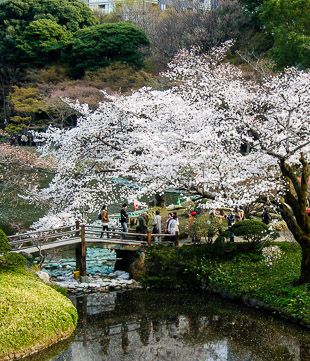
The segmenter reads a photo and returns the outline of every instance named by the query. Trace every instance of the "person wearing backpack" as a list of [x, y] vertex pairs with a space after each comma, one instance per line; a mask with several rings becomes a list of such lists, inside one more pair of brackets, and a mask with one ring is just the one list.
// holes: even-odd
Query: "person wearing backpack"
[[109, 224], [109, 220], [107, 211], [107, 207], [108, 206], [104, 205], [103, 206], [100, 213], [101, 218], [100, 218], [102, 222], [102, 232], [100, 238], [103, 238], [104, 231], [106, 231], [107, 236], [108, 240], [110, 237], [108, 225]]

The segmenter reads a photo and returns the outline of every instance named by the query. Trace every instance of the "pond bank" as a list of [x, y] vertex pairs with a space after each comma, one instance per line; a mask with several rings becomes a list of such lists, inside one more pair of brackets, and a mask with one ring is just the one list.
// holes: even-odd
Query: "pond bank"
[[263, 309], [291, 320], [305, 326], [310, 327], [310, 296], [309, 291], [310, 285], [293, 286], [293, 282], [299, 278], [301, 254], [300, 248], [296, 243], [286, 242], [274, 242], [272, 246], [277, 248], [269, 248], [269, 253], [264, 255], [261, 251], [249, 252], [247, 243], [224, 243], [209, 245], [184, 246], [175, 251], [171, 248], [161, 246], [148, 251], [146, 258], [146, 273], [142, 278], [142, 283], [145, 287], [158, 288], [194, 288], [207, 290], [237, 302], [242, 302], [248, 306]]
[[67, 338], [72, 334], [76, 327], [77, 323], [77, 312], [71, 301], [49, 286], [43, 283], [35, 274], [23, 269], [16, 271], [0, 270], [0, 317], [1, 321], [0, 326], [0, 360], [15, 360], [43, 349], [59, 341]]

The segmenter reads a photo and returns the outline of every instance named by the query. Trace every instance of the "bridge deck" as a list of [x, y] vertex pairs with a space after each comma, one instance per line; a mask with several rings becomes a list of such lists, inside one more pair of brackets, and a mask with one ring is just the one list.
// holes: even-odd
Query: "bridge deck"
[[[93, 237], [86, 237], [85, 242], [89, 244], [99, 243], [105, 246], [104, 248], [122, 249], [129, 250], [133, 250], [147, 245], [147, 242], [140, 242], [132, 240], [124, 240], [109, 238], [111, 239], [105, 239]], [[76, 245], [81, 244], [81, 237], [75, 237], [69, 239], [58, 241], [51, 242], [46, 244], [40, 244], [40, 251], [45, 251], [61, 247], [68, 246], [72, 246]], [[39, 252], [39, 248], [35, 246], [31, 246], [27, 247], [22, 247], [13, 251], [17, 253], [22, 252], [30, 253], [30, 254]]]

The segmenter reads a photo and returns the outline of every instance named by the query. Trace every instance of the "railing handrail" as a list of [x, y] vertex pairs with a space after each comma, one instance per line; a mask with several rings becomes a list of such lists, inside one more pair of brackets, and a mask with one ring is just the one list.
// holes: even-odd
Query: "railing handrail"
[[[50, 229], [44, 230], [32, 231], [25, 233], [18, 234], [7, 236], [8, 239], [16, 237], [26, 236], [28, 235], [41, 233], [46, 232], [56, 231], [62, 229], [70, 227], [75, 227], [75, 225], [70, 225], [72, 226], [66, 226]], [[74, 229], [75, 231], [77, 230], [75, 229]]]
[[[53, 229], [38, 231], [34, 231], [22, 234], [14, 235], [7, 237], [10, 239], [17, 237], [27, 236], [27, 238], [20, 238], [9, 241], [9, 244], [13, 246], [23, 245], [23, 243], [31, 243], [35, 246], [39, 247], [38, 243], [42, 244], [44, 242], [56, 244], [66, 240], [57, 240], [58, 238], [75, 235], [75, 237], [80, 238], [82, 243], [86, 241], [86, 235], [90, 236], [101, 234], [102, 232], [119, 236], [119, 240], [114, 238], [114, 244], [121, 242], [121, 244], [139, 244], [143, 245], [146, 244], [150, 247], [152, 243], [152, 237], [171, 238], [176, 236], [176, 240], [167, 241], [164, 243], [172, 243], [175, 241], [176, 246], [178, 246], [178, 236], [171, 234], [155, 233], [151, 233], [151, 230], [147, 229], [145, 233], [128, 232], [124, 232], [119, 229], [115, 230], [103, 231], [101, 226], [96, 226], [85, 224], [79, 224], [78, 222], [74, 225], [60, 227]], [[124, 239], [123, 236], [129, 236], [140, 237], [143, 239], [137, 240]], [[64, 232], [54, 233], [57, 231], [66, 229], [67, 228], [72, 228], [69, 230]], [[103, 242], [113, 243], [112, 238], [111, 241], [105, 240]], [[22, 247], [28, 249], [29, 245]], [[101, 240], [101, 237], [97, 238]]]
[[64, 232], [56, 234], [50, 235], [38, 235], [38, 237], [32, 237], [21, 239], [10, 241], [9, 240], [9, 244], [16, 244], [29, 242], [38, 241], [44, 239], [44, 240], [66, 236], [71, 235], [74, 233], [76, 233], [76, 230], [71, 230], [73, 231]]

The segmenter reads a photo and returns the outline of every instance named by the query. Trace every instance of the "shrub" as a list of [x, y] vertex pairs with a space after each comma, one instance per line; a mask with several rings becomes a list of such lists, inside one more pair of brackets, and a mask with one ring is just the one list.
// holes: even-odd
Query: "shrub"
[[138, 89], [144, 86], [154, 86], [155, 83], [151, 75], [142, 70], [138, 70], [133, 67], [120, 62], [116, 62], [104, 68], [102, 68], [92, 71], [86, 71], [84, 79], [93, 81], [95, 80], [99, 80], [102, 82], [101, 87], [109, 87], [113, 90], [117, 91], [120, 90], [123, 92], [129, 91], [133, 89]]
[[190, 236], [195, 239], [196, 238], [200, 239], [205, 238], [206, 242], [208, 239], [208, 243], [212, 243], [213, 237], [217, 235], [222, 233], [223, 228], [227, 227], [227, 223], [226, 219], [213, 216], [213, 215], [202, 214], [193, 219], [193, 222], [191, 228]]
[[26, 260], [22, 255], [15, 253], [10, 252], [12, 249], [5, 234], [1, 229], [0, 232], [0, 267], [2, 268], [6, 268], [11, 269], [17, 267], [25, 267], [26, 265]]
[[8, 242], [8, 240], [5, 233], [0, 228], [0, 254], [2, 253], [6, 253], [10, 251], [12, 249]]
[[235, 236], [242, 238], [250, 243], [250, 249], [254, 249], [257, 244], [264, 242], [268, 242], [276, 239], [280, 235], [270, 227], [268, 227], [265, 223], [255, 220], [249, 219], [251, 220], [245, 220], [240, 222], [236, 222], [232, 227], [231, 232], [230, 230], [223, 233], [217, 238], [217, 241], [220, 241], [230, 237], [232, 231]]
[[20, 267], [25, 267], [26, 265], [26, 259], [21, 255], [17, 253], [14, 253], [10, 252], [1, 257], [0, 258], [0, 265], [2, 265], [2, 267], [8, 269], [12, 269]]

